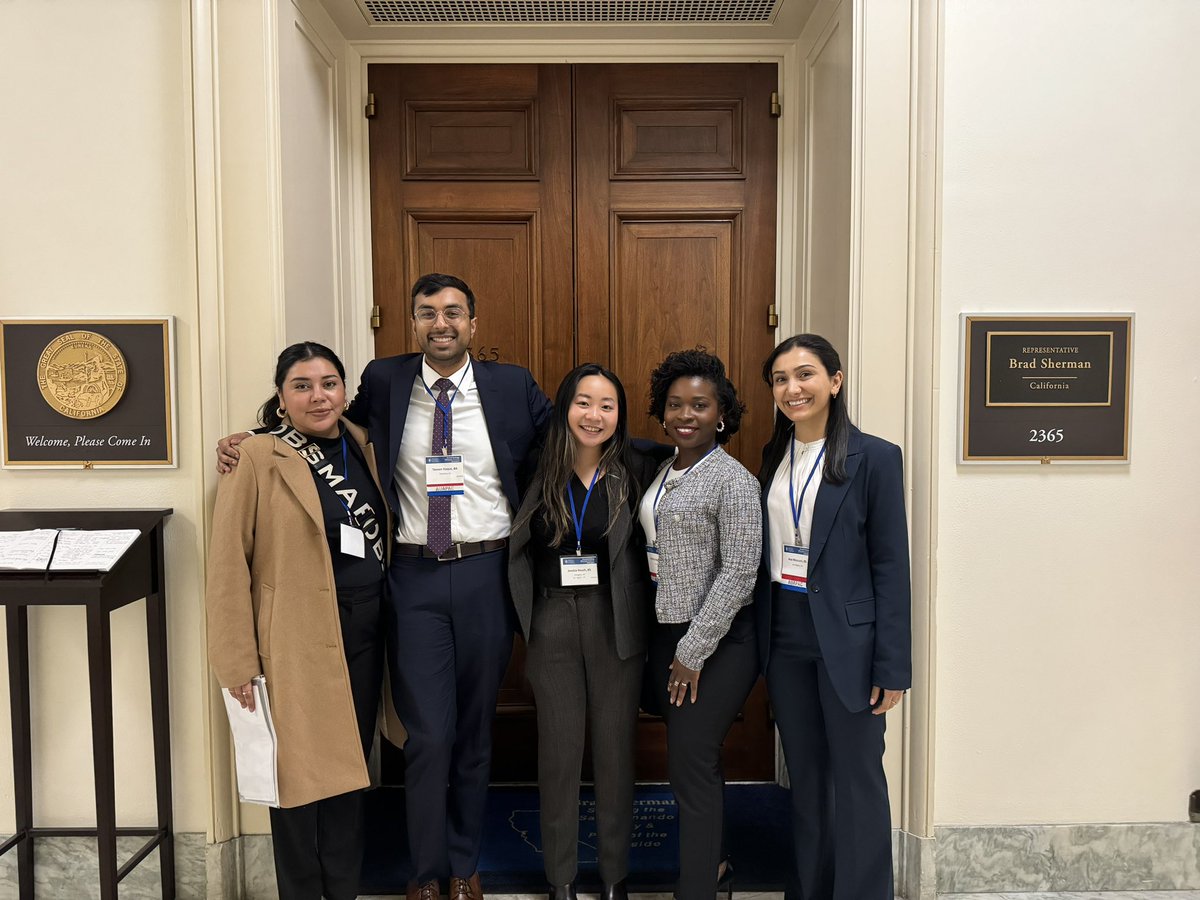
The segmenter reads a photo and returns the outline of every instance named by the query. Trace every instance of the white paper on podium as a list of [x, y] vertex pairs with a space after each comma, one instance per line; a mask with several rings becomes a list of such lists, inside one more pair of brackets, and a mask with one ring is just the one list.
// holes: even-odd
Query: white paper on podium
[[20, 531], [0, 531], [0, 569], [41, 571], [45, 569], [56, 541], [57, 529], [36, 529]]
[[256, 709], [253, 713], [243, 707], [226, 690], [222, 691], [235, 747], [236, 771], [240, 799], [244, 802], [278, 807], [277, 748], [276, 737], [267, 693], [265, 676], [260, 675], [251, 680]]
[[140, 531], [136, 529], [102, 530], [65, 530], [59, 532], [57, 544], [49, 567], [51, 571], [109, 571], [140, 535]]

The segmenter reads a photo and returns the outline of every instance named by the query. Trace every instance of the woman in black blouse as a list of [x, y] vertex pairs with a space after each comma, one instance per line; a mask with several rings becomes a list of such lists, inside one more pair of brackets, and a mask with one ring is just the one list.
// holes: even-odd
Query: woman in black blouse
[[625, 391], [615, 374], [596, 364], [581, 365], [568, 374], [559, 387], [546, 443], [535, 475], [515, 520], [510, 545], [509, 583], [527, 645], [526, 671], [536, 699], [539, 740], [538, 772], [544, 859], [551, 900], [573, 900], [578, 866], [579, 791], [586, 724], [591, 724], [602, 900], [625, 899], [632, 826], [635, 734], [649, 615], [649, 578], [635, 514], [643, 486], [652, 476], [656, 463], [629, 447]]

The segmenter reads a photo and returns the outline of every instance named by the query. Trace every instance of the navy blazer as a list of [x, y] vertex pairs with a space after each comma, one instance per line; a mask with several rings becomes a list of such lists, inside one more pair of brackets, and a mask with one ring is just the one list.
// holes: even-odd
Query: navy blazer
[[[539, 443], [549, 422], [552, 406], [527, 369], [515, 365], [493, 362], [471, 361], [494, 457], [504, 491], [513, 510], [519, 510], [522, 490], [530, 475], [528, 460], [531, 449]], [[376, 453], [376, 461], [387, 500], [395, 513], [399, 514], [399, 501], [394, 474], [408, 411], [412, 388], [421, 371], [421, 352], [371, 360], [364, 369], [356, 396], [345, 417], [367, 429]]]
[[[823, 481], [815, 500], [809, 552], [808, 596], [824, 662], [837, 694], [850, 712], [867, 708], [872, 686], [901, 691], [911, 687], [911, 594], [907, 523], [905, 511], [902, 454], [899, 446], [852, 428], [848, 443], [847, 480], [839, 486]], [[772, 613], [767, 488], [762, 491], [763, 519], [763, 558], [754, 592], [761, 662], [765, 673], [769, 660]], [[787, 602], [790, 595], [782, 591], [780, 602]]]

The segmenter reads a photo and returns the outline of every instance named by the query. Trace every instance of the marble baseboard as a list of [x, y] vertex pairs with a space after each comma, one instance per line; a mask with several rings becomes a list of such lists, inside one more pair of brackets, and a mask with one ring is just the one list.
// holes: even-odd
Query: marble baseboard
[[[1123, 891], [1127, 892], [1200, 891], [1200, 825], [1185, 823], [1100, 825], [939, 827], [933, 840], [894, 830], [893, 851], [898, 895], [911, 900], [933, 900], [941, 894], [978, 894]], [[175, 835], [178, 900], [274, 900], [276, 892], [270, 835], [248, 835], [220, 844], [207, 844], [203, 833], [184, 833]], [[96, 843], [92, 838], [39, 838], [36, 843], [35, 892], [44, 897], [98, 898]], [[157, 900], [160, 896], [158, 855], [156, 850], [120, 883], [121, 900]], [[0, 898], [17, 896], [16, 856], [11, 852], [0, 858]], [[123, 862], [143, 843], [139, 838], [118, 839], [118, 859]]]
[[[35, 843], [35, 895], [39, 897], [69, 897], [84, 900], [99, 898], [97, 844], [93, 837], [38, 837]], [[177, 900], [204, 900], [208, 897], [206, 865], [206, 836], [202, 833], [183, 833], [174, 835]], [[159, 900], [161, 893], [160, 868], [156, 849], [121, 881], [119, 892], [122, 900]], [[0, 857], [0, 897], [16, 897], [18, 890], [17, 860], [15, 850]], [[117, 839], [119, 865], [144, 844], [145, 838], [127, 837]]]
[[936, 900], [936, 884], [934, 864], [935, 841], [930, 838], [925, 838], [903, 831], [893, 831], [898, 839], [894, 857], [896, 893], [905, 900]]
[[1121, 824], [938, 827], [935, 831], [934, 863], [937, 893], [1067, 892], [1072, 891], [1171, 891], [1200, 889], [1200, 825], [1187, 823], [1135, 823]]

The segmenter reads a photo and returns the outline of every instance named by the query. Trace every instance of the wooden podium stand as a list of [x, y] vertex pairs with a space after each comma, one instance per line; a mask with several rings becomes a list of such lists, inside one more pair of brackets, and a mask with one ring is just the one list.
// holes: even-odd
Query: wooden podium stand
[[[98, 844], [100, 900], [118, 900], [118, 882], [158, 847], [164, 900], [175, 898], [163, 526], [172, 509], [93, 510], [0, 510], [0, 531], [13, 531], [39, 528], [136, 529], [142, 532], [109, 572], [0, 572], [0, 601], [6, 612], [14, 771], [16, 833], [0, 846], [0, 855], [16, 848], [20, 900], [34, 900], [34, 842], [37, 837], [95, 836]], [[86, 607], [89, 677], [97, 820], [96, 828], [38, 828], [33, 825], [32, 769], [28, 629], [28, 607], [74, 605]], [[111, 612], [144, 597], [146, 601], [149, 675], [157, 807], [157, 827], [116, 828], [112, 699]], [[117, 836], [135, 836], [149, 838], [121, 867], [117, 867]]]

